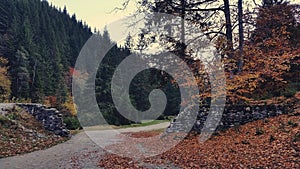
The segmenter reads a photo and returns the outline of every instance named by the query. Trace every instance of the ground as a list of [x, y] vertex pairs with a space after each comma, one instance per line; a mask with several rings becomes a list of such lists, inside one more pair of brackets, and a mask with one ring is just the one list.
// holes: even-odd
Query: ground
[[[160, 134], [163, 131], [157, 129], [165, 127], [168, 123], [144, 127], [138, 127], [126, 129], [117, 129], [118, 132], [113, 134], [106, 130], [81, 132], [74, 136], [68, 141], [45, 150], [42, 150], [27, 154], [0, 159], [0, 168], [10, 169], [25, 168], [84, 168], [184, 168], [300, 168], [300, 110], [295, 108], [295, 112], [289, 114], [257, 121], [240, 126], [234, 127], [224, 132], [217, 133], [210, 139], [203, 143], [199, 143], [197, 135], [191, 135], [170, 150], [156, 156], [142, 159], [137, 159], [125, 157], [121, 157], [107, 152], [92, 141], [91, 142], [90, 136], [96, 141], [104, 142], [107, 149], [111, 148], [120, 149], [125, 148], [130, 149], [134, 144], [123, 137], [119, 137], [119, 132], [133, 138], [151, 138]], [[154, 130], [156, 131], [144, 131], [146, 130]], [[159, 149], [161, 145], [156, 145]]]
[[[98, 162], [106, 152], [100, 147], [92, 141], [86, 133], [82, 131], [73, 137], [68, 141], [45, 150], [36, 151], [32, 153], [11, 157], [0, 159], [0, 168], [11, 169], [24, 169], [22, 168], [31, 169], [41, 168], [50, 169], [56, 169], [60, 168], [62, 169], [85, 168], [99, 168]], [[163, 123], [159, 124], [145, 127], [137, 127], [125, 129], [118, 129], [117, 131], [128, 133], [129, 132], [135, 132], [149, 130], [155, 130], [161, 128], [165, 128], [169, 123]], [[111, 142], [117, 135], [109, 135], [111, 133], [106, 130], [102, 130], [95, 134], [102, 138], [108, 140], [101, 140], [105, 143], [106, 147], [116, 142]], [[109, 136], [106, 137], [102, 136], [105, 134]]]
[[[232, 128], [224, 132], [217, 133], [210, 139], [202, 144], [198, 140], [198, 136], [192, 135], [184, 140], [175, 147], [160, 155], [142, 160], [137, 160], [130, 158], [125, 158], [112, 154], [108, 154], [99, 161], [99, 167], [111, 168], [115, 166], [119, 168], [144, 168], [143, 163], [148, 163], [160, 165], [164, 164], [172, 168], [175, 166], [179, 168], [296, 168], [300, 168], [300, 112], [294, 114], [284, 115], [263, 120], [256, 121], [245, 125]], [[153, 136], [142, 132], [143, 133], [134, 133], [135, 137]], [[116, 147], [119, 145], [113, 145]]]
[[18, 107], [13, 104], [1, 104], [0, 107], [0, 158], [28, 153], [31, 152], [43, 149], [45, 149], [68, 140], [68, 138], [58, 136], [51, 132], [45, 130], [40, 122], [39, 122], [32, 116], [23, 109]]

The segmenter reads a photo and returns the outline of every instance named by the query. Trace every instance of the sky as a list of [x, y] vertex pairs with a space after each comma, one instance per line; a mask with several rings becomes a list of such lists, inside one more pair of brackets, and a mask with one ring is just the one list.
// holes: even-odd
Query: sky
[[[111, 39], [118, 44], [124, 44], [127, 36], [129, 33], [133, 37], [137, 38], [137, 36], [140, 32], [140, 28], [145, 27], [142, 25], [136, 24], [142, 15], [136, 18], [130, 18], [126, 17], [136, 13], [136, 4], [135, 4], [137, 0], [130, 0], [128, 5], [126, 9], [122, 10], [114, 11], [115, 7], [122, 7], [122, 4], [128, 0], [46, 0], [54, 6], [58, 7], [62, 9], [66, 6], [67, 10], [70, 15], [76, 14], [77, 19], [87, 23], [92, 29], [96, 28], [98, 30], [102, 33], [104, 29], [108, 29]], [[300, 0], [290, 0], [292, 4], [300, 4]], [[154, 45], [150, 50], [161, 48]], [[135, 23], [133, 27], [128, 26], [128, 22], [130, 24]], [[244, 0], [244, 2], [252, 2], [253, 0]], [[262, 0], [254, 0], [258, 3]], [[231, 2], [238, 1], [236, 0], [231, 0]]]
[[53, 6], [59, 7], [62, 9], [66, 6], [68, 13], [73, 16], [74, 12], [77, 18], [77, 19], [82, 20], [82, 21], [87, 23], [92, 29], [93, 30], [94, 28], [101, 29], [112, 22], [129, 15], [133, 13], [135, 10], [134, 5], [135, 7], [135, 5], [134, 1], [130, 2], [128, 6], [125, 10], [115, 12], [111, 12], [116, 8], [114, 7], [122, 7], [122, 4], [127, 0], [48, 0], [49, 3], [52, 3]]
[[[68, 13], [71, 15], [75, 13], [77, 18], [82, 20], [86, 22], [92, 29], [97, 28], [97, 29], [101, 29], [106, 25], [111, 23], [112, 22], [134, 13], [135, 9], [135, 0], [131, 0], [128, 6], [125, 10], [116, 12], [111, 12], [113, 11], [115, 7], [122, 7], [122, 4], [127, 0], [48, 0], [48, 2], [57, 7], [59, 7], [62, 9], [66, 6]], [[294, 3], [300, 4], [300, 0], [290, 0]], [[255, 0], [258, 2], [261, 0]]]

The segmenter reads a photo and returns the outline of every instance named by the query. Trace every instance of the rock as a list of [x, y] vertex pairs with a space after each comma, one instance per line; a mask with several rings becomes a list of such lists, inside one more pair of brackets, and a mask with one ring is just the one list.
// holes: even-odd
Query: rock
[[[227, 105], [224, 109], [222, 116], [218, 124], [217, 131], [229, 128], [237, 125], [241, 125], [250, 122], [266, 118], [271, 117], [285, 113], [288, 113], [285, 110], [285, 106], [281, 106], [271, 105], [267, 106], [263, 105], [256, 105], [252, 106], [246, 105], [245, 106], [241, 105]], [[196, 132], [200, 133], [207, 119], [208, 113], [213, 113], [209, 116], [213, 116], [212, 121], [208, 125], [213, 127], [212, 123], [217, 122], [219, 118], [218, 114], [219, 108], [214, 108], [213, 112], [209, 112], [209, 106], [203, 106], [199, 108], [199, 112], [196, 116], [192, 114], [189, 107], [185, 109], [181, 112], [178, 115], [166, 130], [168, 133], [181, 131], [185, 132], [189, 132], [190, 126], [193, 125], [192, 130], [196, 131]], [[194, 116], [198, 119], [193, 119]]]
[[46, 136], [45, 135], [40, 133], [36, 133], [37, 137], [40, 138], [46, 138]]
[[27, 109], [28, 113], [29, 113], [33, 116], [39, 121], [41, 122], [43, 126], [46, 130], [54, 132], [57, 136], [58, 135], [65, 137], [70, 137], [70, 133], [69, 130], [67, 130], [63, 122], [62, 116], [63, 115], [59, 113], [59, 111], [54, 108], [47, 108], [47, 107], [40, 104], [18, 104], [18, 106], [23, 107], [21, 108]]

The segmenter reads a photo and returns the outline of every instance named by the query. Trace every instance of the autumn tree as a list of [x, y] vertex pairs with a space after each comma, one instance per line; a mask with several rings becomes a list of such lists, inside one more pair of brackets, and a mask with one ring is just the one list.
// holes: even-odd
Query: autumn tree
[[[231, 80], [229, 80], [228, 91], [232, 98], [239, 98], [243, 100], [247, 100], [255, 98], [260, 99], [283, 95], [286, 90], [288, 90], [290, 82], [293, 78], [287, 76], [291, 73], [291, 67], [295, 71], [297, 66], [299, 70], [299, 42], [297, 45], [293, 39], [295, 39], [295, 35], [294, 31], [298, 24], [293, 11], [300, 7], [293, 5], [284, 4], [282, 4], [264, 7], [264, 6], [259, 9], [259, 14], [256, 20], [256, 28], [250, 40], [246, 42], [243, 61], [244, 63], [243, 71], [240, 76], [236, 76]], [[294, 75], [299, 75], [299, 73]]]
[[6, 65], [7, 65], [8, 61], [2, 57], [0, 57], [0, 102], [3, 102], [9, 99], [11, 92], [10, 88], [11, 82], [9, 78], [7, 69], [8, 69]]

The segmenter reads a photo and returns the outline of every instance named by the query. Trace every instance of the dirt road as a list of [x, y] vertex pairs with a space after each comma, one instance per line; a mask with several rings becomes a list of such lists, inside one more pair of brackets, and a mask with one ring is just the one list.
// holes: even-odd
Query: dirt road
[[115, 131], [106, 130], [92, 131], [82, 132], [74, 136], [68, 141], [64, 143], [58, 145], [45, 150], [38, 151], [31, 153], [23, 155], [0, 159], [0, 169], [38, 169], [42, 168], [49, 169], [65, 168], [69, 169], [74, 168], [90, 168], [92, 169], [97, 168], [97, 162], [105, 152], [101, 147], [93, 142], [89, 137], [89, 136], [94, 138], [92, 139], [98, 143], [101, 142], [101, 146], [105, 146], [113, 144], [117, 142], [122, 141], [117, 136], [119, 132], [131, 132], [146, 131], [164, 128], [168, 127], [168, 122], [163, 123], [150, 126], [130, 128], [114, 130]]

